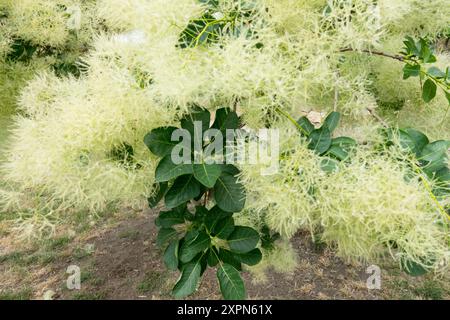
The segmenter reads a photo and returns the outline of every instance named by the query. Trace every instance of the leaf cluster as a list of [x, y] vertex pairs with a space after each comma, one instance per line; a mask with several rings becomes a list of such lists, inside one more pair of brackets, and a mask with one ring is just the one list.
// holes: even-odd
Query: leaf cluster
[[[173, 295], [177, 298], [183, 298], [195, 292], [202, 276], [208, 267], [217, 268], [217, 276], [221, 292], [225, 299], [244, 299], [246, 295], [244, 284], [239, 272], [243, 269], [241, 264], [256, 265], [262, 260], [262, 253], [257, 247], [260, 241], [260, 234], [252, 228], [235, 225], [233, 214], [244, 209], [246, 198], [244, 186], [238, 181], [239, 170], [232, 165], [221, 164], [210, 162], [174, 164], [171, 153], [178, 142], [171, 141], [174, 130], [180, 129], [202, 142], [203, 152], [209, 147], [209, 142], [203, 142], [203, 136], [196, 138], [195, 122], [201, 122], [203, 132], [210, 128], [211, 114], [206, 110], [198, 108], [180, 121], [181, 128], [171, 127], [163, 127], [152, 130], [143, 140], [152, 153], [162, 158], [156, 170], [157, 192], [154, 196], [148, 199], [150, 207], [155, 207], [162, 199], [169, 211], [161, 212], [156, 222], [159, 229], [157, 244], [161, 247], [165, 247], [164, 261], [168, 269], [181, 271], [181, 275], [173, 290]], [[241, 123], [236, 113], [227, 108], [217, 110], [212, 127], [222, 133], [229, 129], [238, 129]], [[212, 201], [216, 204], [209, 210], [208, 201]], [[191, 160], [195, 159], [195, 154], [191, 153]], [[224, 135], [216, 135], [217, 140]], [[203, 205], [198, 204], [203, 199]]]

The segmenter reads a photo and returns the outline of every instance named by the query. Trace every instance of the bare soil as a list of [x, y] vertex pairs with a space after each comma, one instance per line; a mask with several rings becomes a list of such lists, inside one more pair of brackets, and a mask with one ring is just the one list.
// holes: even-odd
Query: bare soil
[[[62, 237], [35, 250], [14, 251], [14, 246], [8, 244], [4, 236], [0, 242], [0, 272], [0, 298], [9, 299], [137, 299], [171, 299], [170, 292], [178, 277], [178, 273], [167, 271], [161, 259], [162, 253], [155, 243], [157, 232], [154, 222], [156, 212], [146, 211], [123, 218], [69, 239]], [[244, 277], [249, 299], [444, 299], [450, 296], [437, 280], [429, 278], [418, 281], [392, 269], [383, 267], [382, 290], [367, 290], [366, 281], [369, 275], [365, 273], [366, 266], [349, 264], [334, 256], [330, 250], [317, 248], [311, 241], [308, 234], [299, 234], [292, 240], [299, 256], [299, 263], [294, 273], [285, 275], [270, 270], [264, 283], [254, 283], [251, 273], [245, 272]], [[190, 299], [221, 299], [214, 270], [207, 270], [199, 289]], [[66, 281], [69, 275], [65, 272], [70, 265], [80, 266], [81, 272], [81, 290], [67, 290]]]

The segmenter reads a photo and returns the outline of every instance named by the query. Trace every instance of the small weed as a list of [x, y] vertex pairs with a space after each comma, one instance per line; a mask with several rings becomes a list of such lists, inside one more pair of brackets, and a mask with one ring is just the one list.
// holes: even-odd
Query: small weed
[[137, 240], [139, 238], [140, 232], [135, 230], [126, 230], [128, 231], [124, 231], [120, 233], [119, 234], [119, 238], [124, 239]]
[[146, 294], [154, 292], [161, 288], [164, 284], [166, 279], [166, 277], [163, 273], [159, 272], [152, 272], [147, 274], [145, 277], [137, 287], [137, 291], [142, 294]]
[[95, 250], [93, 246], [91, 245], [87, 245], [83, 247], [77, 247], [73, 252], [73, 257], [78, 260], [80, 260], [87, 257], [92, 255], [93, 254]]
[[29, 300], [32, 298], [33, 294], [32, 290], [30, 288], [26, 288], [18, 291], [0, 291], [0, 300]]
[[72, 238], [67, 236], [62, 236], [64, 237], [60, 237], [52, 239], [46, 240], [45, 247], [52, 250], [60, 250], [64, 248], [71, 242]]
[[419, 287], [414, 289], [414, 293], [419, 296], [425, 299], [434, 300], [441, 300], [443, 299], [444, 291], [442, 287], [438, 282], [434, 281], [425, 281], [422, 286]]

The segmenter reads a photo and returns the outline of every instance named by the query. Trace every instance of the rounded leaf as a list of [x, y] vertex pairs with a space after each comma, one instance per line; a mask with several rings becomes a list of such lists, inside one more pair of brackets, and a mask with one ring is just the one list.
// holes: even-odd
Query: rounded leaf
[[222, 172], [222, 166], [218, 164], [209, 164], [204, 163], [200, 164], [194, 164], [193, 166], [193, 170], [195, 178], [206, 187], [209, 188], [213, 188]]
[[427, 79], [429, 80], [426, 80], [423, 86], [423, 90], [422, 94], [423, 100], [427, 103], [434, 99], [435, 95], [436, 97], [437, 87], [433, 80]]
[[151, 152], [157, 156], [161, 157], [165, 157], [167, 155], [171, 154], [172, 149], [179, 143], [171, 140], [173, 132], [178, 129], [175, 127], [162, 127], [153, 130], [144, 137], [144, 142]]
[[161, 160], [156, 169], [155, 178], [156, 182], [165, 182], [173, 179], [178, 177], [182, 175], [191, 174], [193, 173], [193, 169], [192, 164], [174, 164], [171, 158], [171, 155], [168, 155]]
[[260, 239], [259, 233], [255, 230], [249, 227], [237, 226], [234, 230], [232, 234], [228, 238], [228, 242], [230, 249], [234, 252], [241, 253], [245, 253], [249, 252], [254, 249], [257, 245]]
[[235, 258], [240, 262], [247, 265], [252, 266], [257, 265], [262, 259], [262, 253], [260, 250], [256, 248], [249, 252], [244, 254], [235, 254]]
[[329, 129], [327, 127], [323, 127], [315, 130], [310, 134], [310, 138], [309, 149], [314, 150], [317, 154], [321, 155], [325, 153], [330, 148], [332, 141], [331, 133]]

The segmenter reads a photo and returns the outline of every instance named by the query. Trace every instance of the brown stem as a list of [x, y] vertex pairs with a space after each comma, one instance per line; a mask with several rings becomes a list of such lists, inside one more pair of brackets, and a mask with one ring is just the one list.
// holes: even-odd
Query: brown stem
[[205, 194], [204, 202], [204, 206], [206, 207], [208, 202], [209, 196], [209, 191], [210, 193], [209, 189]]
[[403, 62], [404, 62], [404, 57], [400, 55], [394, 55], [386, 53], [380, 51], [364, 50], [355, 50], [351, 48], [344, 48], [339, 51], [343, 53], [346, 52], [361, 52], [370, 54], [375, 55], [386, 57], [397, 60]]
[[376, 113], [373, 109], [367, 108], [366, 108], [368, 112], [382, 124], [385, 128], [389, 128], [389, 126], [386, 121], [385, 121], [378, 115]]

